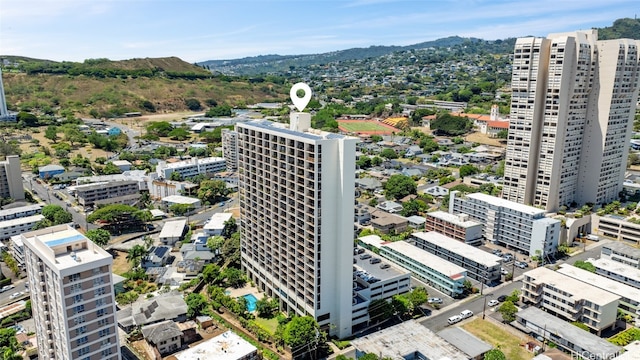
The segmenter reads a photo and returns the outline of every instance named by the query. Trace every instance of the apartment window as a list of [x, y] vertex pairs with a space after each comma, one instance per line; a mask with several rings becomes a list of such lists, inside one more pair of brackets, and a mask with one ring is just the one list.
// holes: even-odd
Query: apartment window
[[86, 354], [90, 352], [90, 347], [88, 346], [83, 348], [82, 348], [78, 350], [78, 356], [81, 356]]
[[99, 298], [101, 299], [97, 299], [95, 303], [96, 307], [100, 307], [104, 305], [105, 305], [105, 299], [103, 298]]
[[105, 319], [100, 319], [98, 322], [98, 326], [103, 326], [109, 324], [109, 319], [107, 318], [103, 318]]
[[105, 328], [107, 329], [103, 329], [99, 331], [99, 337], [103, 337], [104, 336], [109, 335], [110, 331], [110, 328]]
[[76, 346], [79, 346], [88, 342], [88, 335], [87, 337], [86, 335], [76, 340], [77, 344]]
[[71, 282], [72, 282], [80, 280], [80, 273], [76, 273], [69, 276], [70, 283]]
[[74, 308], [74, 314], [76, 314], [84, 311], [84, 305], [79, 305]]
[[78, 336], [86, 332], [86, 326], [82, 326], [76, 329], [76, 336]]
[[74, 324], [77, 325], [81, 324], [85, 322], [85, 316], [83, 315], [81, 315], [77, 317], [74, 320]]
[[77, 303], [82, 301], [83, 299], [83, 295], [81, 294], [76, 294], [78, 295], [74, 295], [74, 303]]
[[97, 296], [105, 294], [105, 288], [103, 287], [101, 287], [95, 290], [94, 291], [94, 296]]
[[71, 293], [76, 293], [81, 291], [82, 289], [82, 285], [78, 283], [74, 283], [76, 284], [72, 284], [70, 289]]

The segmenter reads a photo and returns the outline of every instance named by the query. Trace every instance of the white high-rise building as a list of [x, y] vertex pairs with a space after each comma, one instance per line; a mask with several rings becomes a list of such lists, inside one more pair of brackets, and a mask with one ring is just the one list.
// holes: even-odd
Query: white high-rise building
[[237, 132], [229, 129], [222, 129], [221, 134], [222, 145], [223, 153], [223, 157], [226, 163], [226, 169], [229, 171], [237, 171], [238, 165], [237, 140]]
[[9, 114], [7, 107], [2, 77], [2, 72], [0, 68], [0, 121], [15, 120], [15, 116]]
[[639, 41], [624, 39], [597, 41], [597, 30], [552, 34], [545, 38], [517, 38], [514, 52], [511, 114], [505, 166], [503, 198], [520, 203], [542, 207], [553, 212], [563, 205], [607, 202], [617, 198], [622, 185], [639, 86], [640, 68], [638, 54]]
[[24, 252], [25, 264], [31, 288], [32, 311], [35, 322], [39, 356], [46, 359], [121, 359], [120, 354], [112, 273], [112, 256], [76, 230], [67, 225], [59, 225], [21, 234]]
[[8, 155], [4, 161], [0, 161], [0, 197], [11, 198], [15, 200], [25, 200], [25, 193], [22, 181], [20, 159], [18, 155]]
[[291, 126], [265, 121], [237, 123], [238, 159], [242, 265], [258, 288], [271, 297], [278, 298], [282, 309], [292, 314], [313, 316], [324, 329], [341, 338], [351, 335], [352, 329], [353, 271], [353, 231], [355, 179], [355, 147], [357, 139], [310, 128], [310, 115], [305, 113], [291, 113]]

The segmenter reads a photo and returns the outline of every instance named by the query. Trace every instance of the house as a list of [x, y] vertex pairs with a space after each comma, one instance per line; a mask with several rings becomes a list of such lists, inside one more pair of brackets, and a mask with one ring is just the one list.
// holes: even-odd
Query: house
[[436, 185], [426, 189], [422, 192], [425, 194], [428, 194], [434, 197], [443, 197], [448, 195], [450, 191], [446, 188], [441, 186]]
[[160, 358], [179, 350], [182, 346], [182, 332], [176, 323], [171, 320], [167, 320], [162, 322], [141, 327], [141, 331], [145, 339], [154, 350], [156, 354], [156, 358]]
[[196, 244], [191, 243], [187, 244], [183, 244], [180, 249], [180, 253], [182, 254], [183, 261], [191, 260], [196, 261], [202, 261], [205, 263], [210, 263], [216, 258], [216, 254], [209, 250], [197, 250]]
[[370, 177], [366, 177], [364, 178], [356, 178], [356, 187], [357, 187], [364, 190], [370, 191], [374, 191], [382, 188], [382, 183], [380, 180]]
[[203, 229], [204, 233], [208, 236], [221, 236], [225, 227], [225, 223], [231, 219], [233, 215], [232, 213], [214, 213], [209, 220], [204, 226]]
[[374, 229], [379, 231], [384, 234], [388, 234], [393, 232], [397, 234], [403, 232], [407, 229], [408, 225], [408, 221], [406, 218], [379, 210], [374, 210], [371, 215], [372, 216], [371, 223]]
[[423, 150], [417, 145], [413, 145], [408, 147], [404, 155], [404, 157], [408, 158], [417, 156], [423, 154]]
[[163, 244], [172, 246], [181, 239], [185, 232], [186, 226], [186, 219], [180, 219], [182, 220], [167, 221], [164, 225], [159, 235], [159, 239]]
[[152, 246], [149, 250], [147, 254], [142, 261], [142, 268], [154, 267], [158, 267], [165, 266], [170, 255], [171, 248], [167, 246]]
[[121, 171], [127, 171], [131, 170], [131, 168], [132, 164], [129, 161], [125, 160], [115, 160], [111, 162], [114, 166], [118, 167]]
[[210, 359], [233, 360], [256, 360], [260, 358], [257, 348], [233, 332], [229, 331], [208, 340], [174, 355], [179, 360]]
[[162, 279], [166, 272], [167, 272], [167, 268], [165, 267], [160, 266], [156, 267], [150, 267], [146, 268], [145, 275], [147, 276], [147, 280], [150, 282], [159, 283], [159, 279]]
[[480, 360], [484, 359], [484, 354], [493, 348], [491, 345], [483, 341], [465, 330], [461, 327], [450, 327], [437, 333], [442, 338], [466, 354], [467, 354], [468, 358], [474, 360]]
[[53, 178], [58, 181], [64, 183], [71, 182], [75, 180], [80, 177], [84, 176], [84, 173], [73, 171], [65, 171], [65, 172], [58, 174], [54, 175]]
[[406, 218], [410, 227], [416, 229], [424, 229], [426, 220], [426, 218], [422, 216], [414, 215]]
[[361, 203], [357, 203], [355, 207], [354, 221], [359, 223], [360, 224], [364, 224], [370, 221], [371, 219], [371, 212], [376, 209], [374, 208], [369, 206]]
[[201, 272], [204, 267], [204, 260], [194, 260], [188, 259], [190, 260], [182, 260], [177, 263], [177, 272], [181, 273], [185, 273], [185, 276], [197, 276]]
[[178, 195], [169, 195], [161, 199], [162, 204], [165, 209], [169, 209], [173, 205], [178, 204], [189, 205], [195, 210], [201, 208], [201, 201], [197, 198]]
[[64, 173], [65, 171], [64, 167], [60, 165], [51, 164], [49, 165], [43, 166], [38, 169], [39, 177], [39, 178], [44, 179], [50, 179], [54, 177], [56, 175]]
[[133, 303], [129, 306], [122, 308], [117, 313], [118, 324], [125, 332], [129, 332], [137, 326], [142, 326], [161, 322], [167, 320], [171, 320], [175, 322], [180, 322], [185, 321], [188, 307], [181, 293], [171, 292], [152, 297], [154, 298], [140, 300]]
[[391, 201], [386, 201], [377, 205], [376, 207], [391, 214], [397, 213], [403, 210], [402, 204]]

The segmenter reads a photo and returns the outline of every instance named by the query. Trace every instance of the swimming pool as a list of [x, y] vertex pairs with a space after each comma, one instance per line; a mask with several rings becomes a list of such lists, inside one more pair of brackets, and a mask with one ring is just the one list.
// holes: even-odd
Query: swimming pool
[[248, 294], [243, 296], [246, 300], [246, 305], [247, 311], [252, 312], [256, 310], [256, 308], [257, 298], [252, 294]]

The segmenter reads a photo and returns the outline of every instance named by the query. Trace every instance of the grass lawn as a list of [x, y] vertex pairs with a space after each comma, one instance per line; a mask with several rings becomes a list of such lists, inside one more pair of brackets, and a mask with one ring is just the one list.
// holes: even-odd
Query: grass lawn
[[375, 121], [359, 121], [355, 122], [351, 121], [345, 122], [338, 121], [340, 127], [344, 128], [348, 132], [371, 131], [384, 131], [389, 132], [393, 130], [383, 125], [379, 124]]
[[264, 329], [268, 331], [271, 335], [274, 335], [278, 324], [278, 321], [276, 317], [274, 317], [270, 319], [266, 319], [258, 317], [256, 317], [254, 321]]
[[120, 251], [116, 251], [114, 252], [118, 255], [114, 258], [113, 263], [113, 272], [119, 275], [121, 275], [127, 272], [131, 269], [131, 264], [126, 260], [127, 254], [128, 253]]
[[479, 318], [463, 325], [462, 326], [463, 328], [482, 340], [498, 348], [505, 354], [506, 358], [512, 360], [530, 359], [534, 356], [519, 345], [525, 342], [525, 337], [520, 338], [512, 334], [491, 322]]

